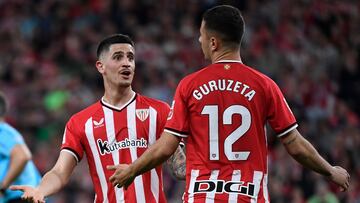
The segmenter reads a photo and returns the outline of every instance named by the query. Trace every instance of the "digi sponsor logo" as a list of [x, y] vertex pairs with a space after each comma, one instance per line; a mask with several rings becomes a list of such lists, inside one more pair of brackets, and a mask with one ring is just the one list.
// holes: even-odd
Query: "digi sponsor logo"
[[144, 121], [148, 118], [149, 114], [149, 109], [136, 109], [136, 115], [139, 120]]
[[108, 143], [108, 141], [104, 141], [100, 139], [97, 140], [97, 144], [101, 155], [110, 154], [115, 151], [117, 151], [123, 149], [135, 147], [138, 148], [147, 148], [147, 140], [143, 139], [145, 138], [137, 139], [129, 139], [127, 138], [123, 140], [118, 142]]
[[244, 185], [244, 182], [240, 181], [228, 181], [226, 182], [222, 180], [202, 180], [200, 181], [196, 181], [195, 180], [193, 193], [206, 193], [210, 192], [221, 193], [230, 193], [234, 194], [234, 193], [248, 196], [253, 197], [254, 197], [255, 185], [252, 183], [247, 183], [247, 185]]

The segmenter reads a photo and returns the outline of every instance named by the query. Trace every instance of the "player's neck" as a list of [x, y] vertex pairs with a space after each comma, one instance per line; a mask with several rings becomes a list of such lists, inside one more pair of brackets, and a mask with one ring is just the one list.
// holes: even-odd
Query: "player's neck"
[[121, 107], [132, 99], [135, 93], [132, 89], [131, 86], [130, 87], [124, 88], [115, 89], [105, 90], [105, 93], [103, 97], [103, 100], [107, 103], [113, 106], [117, 107]]
[[234, 51], [226, 50], [224, 51], [218, 52], [214, 52], [211, 58], [211, 62], [214, 63], [215, 63], [222, 60], [229, 60], [238, 61], [242, 61], [241, 58], [240, 53], [238, 51]]

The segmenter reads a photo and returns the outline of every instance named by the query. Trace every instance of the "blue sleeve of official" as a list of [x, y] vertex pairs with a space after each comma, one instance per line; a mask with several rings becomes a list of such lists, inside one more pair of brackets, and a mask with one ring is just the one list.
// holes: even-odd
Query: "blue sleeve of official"
[[0, 142], [1, 147], [0, 148], [0, 153], [7, 156], [10, 156], [11, 151], [14, 147], [15, 145], [20, 144], [24, 144], [24, 142], [23, 138], [19, 132], [12, 127], [8, 125], [2, 125], [2, 127], [0, 130], [1, 141]]

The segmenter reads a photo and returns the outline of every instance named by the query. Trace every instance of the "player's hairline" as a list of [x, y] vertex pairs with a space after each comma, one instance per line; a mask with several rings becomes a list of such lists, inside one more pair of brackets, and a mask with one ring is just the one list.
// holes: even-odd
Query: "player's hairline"
[[[98, 60], [100, 60], [102, 56], [106, 53], [109, 53], [110, 52], [110, 48], [112, 45], [119, 44], [127, 44], [129, 43], [113, 43], [115, 44], [111, 44], [108, 49], [109, 50], [106, 50], [102, 51], [99, 57], [98, 56]], [[130, 53], [131, 54], [135, 56], [135, 50], [133, 51], [129, 51], [131, 52], [125, 51], [127, 52], [123, 51], [114, 51], [116, 52], [112, 53], [112, 56], [116, 54], [120, 54], [122, 53], [126, 54], [126, 55]], [[131, 44], [129, 44], [130, 45], [131, 47]]]
[[134, 48], [135, 50], [135, 46], [133, 41], [128, 35], [122, 34], [113, 34], [115, 35], [111, 35], [101, 40], [97, 48], [96, 53], [98, 59], [100, 59], [103, 54], [103, 53], [107, 53], [110, 49], [111, 46], [115, 44], [128, 44]]

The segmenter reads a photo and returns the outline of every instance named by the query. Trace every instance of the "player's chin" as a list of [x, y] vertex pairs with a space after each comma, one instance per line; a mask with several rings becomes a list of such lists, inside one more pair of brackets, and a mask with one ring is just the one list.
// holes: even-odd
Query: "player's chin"
[[130, 80], [124, 80], [119, 83], [119, 86], [123, 87], [127, 88], [125, 87], [130, 87], [132, 83], [132, 79]]

